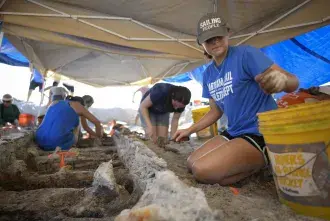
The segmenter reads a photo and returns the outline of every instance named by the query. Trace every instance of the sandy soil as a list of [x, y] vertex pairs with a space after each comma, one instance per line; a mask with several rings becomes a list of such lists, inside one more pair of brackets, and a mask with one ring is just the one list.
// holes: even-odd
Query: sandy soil
[[[49, 153], [39, 150], [39, 154], [38, 159], [45, 157], [47, 160], [42, 164], [38, 164], [36, 169], [28, 168], [24, 175], [12, 176], [7, 179], [0, 177], [0, 220], [12, 221], [35, 220], [73, 220], [77, 221], [92, 220], [111, 220], [124, 209], [132, 207], [138, 200], [142, 193], [134, 188], [134, 184], [129, 175], [129, 171], [119, 159], [117, 154], [109, 147], [94, 147], [90, 148], [80, 149], [80, 153], [76, 160], [66, 163], [75, 169], [64, 172], [55, 172], [54, 168], [58, 169], [58, 159], [52, 160], [47, 159]], [[94, 172], [101, 163], [112, 159], [114, 173], [118, 187], [119, 196], [108, 196], [94, 197], [92, 185], [93, 177]], [[42, 174], [38, 173], [42, 170]]]
[[202, 142], [197, 140], [193, 140], [180, 144], [171, 144], [170, 146], [180, 150], [180, 153], [176, 153], [162, 149], [148, 141], [145, 141], [149, 148], [165, 160], [168, 164], [169, 169], [173, 171], [182, 181], [191, 186], [199, 188], [203, 190], [211, 208], [221, 210], [223, 214], [223, 220], [230, 221], [243, 221], [247, 220], [260, 221], [265, 220], [269, 221], [282, 220], [299, 221], [297, 220], [310, 221], [316, 221], [321, 219], [312, 218], [304, 216], [298, 215], [289, 208], [281, 204], [278, 199], [274, 182], [271, 177], [265, 175], [265, 171], [256, 174], [238, 183], [235, 187], [239, 192], [239, 194], [234, 194], [232, 187], [224, 187], [217, 184], [215, 185], [209, 185], [197, 183], [194, 179], [192, 175], [188, 172], [185, 164], [190, 152], [197, 148]]

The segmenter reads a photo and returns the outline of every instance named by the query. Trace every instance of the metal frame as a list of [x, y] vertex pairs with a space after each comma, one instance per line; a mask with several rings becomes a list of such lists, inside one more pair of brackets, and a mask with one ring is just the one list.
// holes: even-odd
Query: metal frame
[[[184, 42], [195, 42], [195, 39], [177, 39], [158, 30], [154, 28], [144, 24], [131, 18], [124, 17], [108, 16], [101, 16], [79, 15], [70, 15], [59, 11], [50, 7], [46, 6], [49, 9], [55, 11], [61, 14], [53, 14], [33, 13], [11, 12], [0, 12], [0, 14], [5, 15], [33, 16], [40, 17], [54, 17], [71, 18], [79, 21], [85, 24], [114, 35], [128, 41], [159, 41], [178, 42], [186, 46], [197, 50], [201, 52], [203, 51], [193, 46]], [[130, 21], [145, 28], [167, 37], [168, 38], [140, 38], [128, 37], [107, 29], [101, 27], [93, 24], [87, 21], [81, 19], [81, 18], [90, 19], [118, 20], [125, 20]], [[258, 31], [240, 35], [233, 36], [228, 39], [235, 39], [240, 38], [247, 37], [235, 45], [241, 44], [247, 41], [253, 37], [260, 34], [273, 32], [290, 29], [313, 25], [323, 23], [329, 20], [330, 16], [328, 16], [320, 20], [313, 21], [294, 25], [286, 26], [278, 28], [268, 29], [267, 28], [273, 25], [287, 16], [291, 14], [312, 0], [306, 0], [306, 1], [297, 6], [284, 14], [272, 22], [258, 30]], [[42, 4], [33, 0], [26, 0], [36, 4], [43, 7]], [[7, 0], [3, 0], [2, 5], [5, 1]]]
[[[108, 16], [93, 16], [75, 15], [71, 15], [39, 2], [34, 0], [26, 0], [29, 2], [58, 13], [59, 14], [47, 14], [29, 13], [7, 12], [0, 12], [0, 14], [7, 15], [13, 15], [30, 16], [53, 17], [59, 17], [70, 18], [90, 26], [118, 37], [128, 41], [166, 41], [170, 41], [177, 42], [188, 47], [203, 53], [203, 50], [202, 50], [189, 44], [183, 41], [188, 41], [195, 42], [195, 39], [178, 39], [171, 36], [163, 32], [145, 24], [131, 18], [122, 17]], [[168, 38], [130, 38], [113, 31], [91, 23], [80, 18], [97, 19], [120, 20], [125, 20], [130, 21], [140, 26], [159, 34]]]
[[4, 4], [5, 4], [6, 0], [2, 0], [2, 2], [0, 4], [0, 10]]
[[1, 26], [0, 29], [0, 53], [1, 51], [2, 41], [3, 39], [4, 33], [5, 32], [1, 31]]
[[158, 76], [154, 78], [157, 79], [162, 79], [169, 75], [173, 69], [179, 66], [183, 66], [182, 65], [184, 66], [175, 74], [170, 76], [174, 76], [180, 74], [181, 71], [190, 64], [201, 61], [203, 59], [199, 59], [201, 60], [190, 61], [177, 64], [173, 65], [170, 69], [166, 71], [164, 75], [162, 77], [158, 78]]
[[241, 44], [247, 41], [257, 35], [261, 32], [268, 28], [269, 27], [273, 25], [284, 18], [296, 11], [306, 4], [310, 2], [311, 2], [311, 0], [307, 0], [293, 8], [276, 19], [263, 27], [257, 31], [251, 34], [246, 38], [237, 43], [236, 46]]

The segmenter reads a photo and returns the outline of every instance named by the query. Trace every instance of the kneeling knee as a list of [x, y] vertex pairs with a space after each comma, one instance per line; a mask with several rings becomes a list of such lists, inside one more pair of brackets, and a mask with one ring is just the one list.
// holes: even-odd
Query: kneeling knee
[[222, 185], [226, 183], [225, 180], [227, 175], [225, 172], [217, 171], [216, 171], [212, 168], [210, 168], [200, 163], [197, 162], [192, 165], [192, 172], [194, 176], [194, 177], [198, 182], [212, 184], [218, 183], [218, 184]]
[[195, 179], [199, 182], [206, 183], [214, 183], [214, 180], [212, 178], [212, 171], [210, 169], [199, 163], [194, 163], [191, 168]]

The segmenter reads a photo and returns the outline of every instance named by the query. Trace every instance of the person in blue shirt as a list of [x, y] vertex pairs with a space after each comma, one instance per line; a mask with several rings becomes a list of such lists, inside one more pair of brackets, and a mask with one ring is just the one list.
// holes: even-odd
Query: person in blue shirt
[[66, 100], [56, 100], [52, 102], [47, 111], [41, 124], [37, 129], [35, 138], [36, 142], [40, 148], [46, 151], [51, 151], [60, 149], [63, 150], [67, 150], [69, 149], [78, 142], [79, 132], [80, 131], [79, 124], [80, 121], [79, 118], [83, 118], [88, 120], [95, 125], [95, 132], [92, 133], [98, 138], [102, 138], [103, 133], [100, 121], [85, 108], [83, 102]]
[[27, 100], [28, 102], [31, 96], [33, 91], [38, 87], [39, 87], [39, 92], [42, 92], [42, 89], [44, 85], [44, 78], [42, 74], [35, 68], [34, 68], [32, 64], [30, 64], [30, 69], [32, 73], [32, 78], [29, 86], [29, 90]]
[[184, 110], [186, 105], [190, 103], [191, 93], [189, 89], [185, 87], [172, 85], [167, 83], [158, 83], [146, 92], [142, 98], [139, 109], [141, 123], [145, 130], [147, 136], [152, 139], [155, 144], [158, 138], [167, 139], [168, 135], [169, 120], [170, 114], [174, 112], [173, 117], [171, 123], [171, 137], [177, 131], [179, 119], [181, 114]]
[[277, 105], [270, 94], [281, 92], [294, 92], [298, 87], [298, 79], [277, 65], [258, 49], [247, 45], [229, 46], [228, 40], [229, 36], [229, 27], [219, 14], [213, 13], [205, 15], [199, 20], [197, 41], [203, 46], [206, 55], [211, 57], [213, 61], [203, 73], [203, 97], [209, 99], [211, 110], [198, 122], [187, 129], [177, 131], [173, 138], [177, 140], [199, 131], [213, 124], [225, 113], [228, 118], [228, 129], [220, 135], [213, 138], [208, 141], [190, 155], [187, 161], [188, 168], [199, 182], [224, 185], [232, 184], [251, 175], [267, 165], [267, 156], [265, 152], [265, 141], [258, 129], [257, 113], [276, 109]]

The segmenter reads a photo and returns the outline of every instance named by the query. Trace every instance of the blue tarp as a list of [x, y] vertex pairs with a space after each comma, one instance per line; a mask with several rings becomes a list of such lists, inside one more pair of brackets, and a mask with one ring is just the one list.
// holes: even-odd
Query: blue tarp
[[[323, 84], [330, 81], [330, 25], [318, 29], [285, 41], [260, 49], [273, 60], [277, 64], [289, 72], [295, 74], [300, 79], [300, 88], [306, 88]], [[192, 71], [170, 78], [164, 80], [170, 82], [183, 82], [188, 80], [196, 80], [201, 83], [204, 70], [210, 64], [207, 64]], [[275, 97], [279, 97], [283, 94], [279, 94]]]
[[6, 37], [4, 37], [2, 43], [0, 50], [0, 63], [9, 64], [7, 65], [18, 66], [27, 67], [29, 66], [29, 62], [27, 58], [22, 55], [9, 41]]

